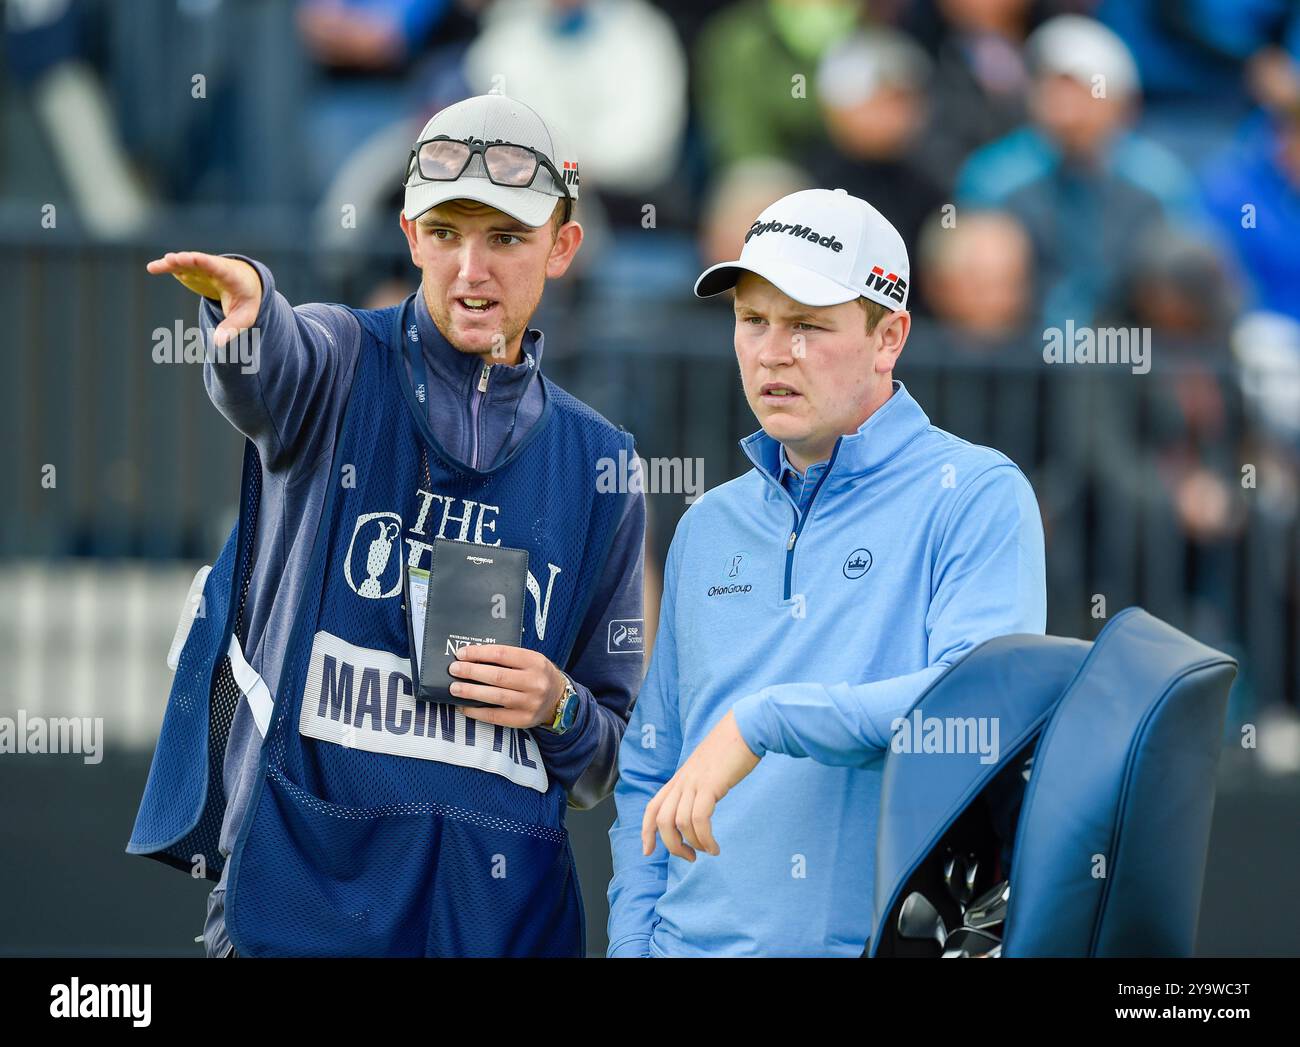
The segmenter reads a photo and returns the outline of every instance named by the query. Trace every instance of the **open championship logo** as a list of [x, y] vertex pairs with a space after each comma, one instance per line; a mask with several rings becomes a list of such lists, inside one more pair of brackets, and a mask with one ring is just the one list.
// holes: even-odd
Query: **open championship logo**
[[[400, 565], [392, 571], [394, 577], [391, 588], [384, 590], [380, 579], [387, 573], [390, 562], [394, 562], [392, 555], [393, 544], [401, 533], [401, 518], [395, 512], [381, 511], [360, 515], [357, 520], [344, 564], [345, 578], [350, 588], [360, 596], [371, 599], [385, 599], [396, 595], [401, 588], [402, 580]], [[352, 568], [358, 537], [371, 539], [366, 547], [364, 579], [359, 586], [354, 579]]]

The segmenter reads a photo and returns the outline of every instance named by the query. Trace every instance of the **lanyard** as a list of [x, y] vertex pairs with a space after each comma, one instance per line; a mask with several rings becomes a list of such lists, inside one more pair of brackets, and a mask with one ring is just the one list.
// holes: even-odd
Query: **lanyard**
[[[411, 306], [418, 291], [407, 298], [403, 304], [401, 312], [401, 320], [402, 342], [410, 367], [415, 396], [419, 404], [424, 407], [430, 394], [427, 385], [427, 372], [421, 346], [418, 324], [411, 312]], [[522, 395], [516, 400], [514, 415], [508, 432], [513, 433], [520, 405], [523, 399]], [[421, 440], [421, 454], [424, 455], [424, 446]], [[428, 472], [426, 463], [425, 467], [426, 477]], [[471, 468], [477, 467], [471, 463]]]
[[[408, 322], [409, 309], [415, 294], [413, 294], [404, 302], [401, 313], [401, 322], [402, 340], [411, 369], [414, 389], [417, 400], [423, 406], [427, 400], [426, 370], [421, 348], [417, 322], [413, 318]], [[431, 488], [431, 484], [425, 444], [423, 439], [419, 439], [422, 469], [426, 488]]]
[[414, 298], [413, 294], [407, 298], [402, 307], [401, 320], [402, 340], [410, 366], [415, 394], [418, 402], [424, 406], [428, 395], [426, 366], [423, 358], [417, 322], [410, 314], [410, 307]]

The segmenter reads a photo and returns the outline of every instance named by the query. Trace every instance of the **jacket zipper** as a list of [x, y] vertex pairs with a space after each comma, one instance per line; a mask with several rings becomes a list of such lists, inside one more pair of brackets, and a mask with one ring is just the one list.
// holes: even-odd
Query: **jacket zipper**
[[826, 467], [814, 488], [805, 511], [801, 517], [796, 506], [794, 514], [795, 525], [786, 542], [786, 556], [784, 577], [783, 600], [788, 602], [791, 598], [793, 566], [796, 543], [813, 509], [818, 493], [829, 475], [838, 452], [839, 443], [838, 440]]
[[478, 470], [478, 453], [480, 437], [480, 416], [479, 412], [480, 402], [487, 390], [488, 386], [491, 364], [484, 363], [471, 403], [472, 448], [470, 466]]

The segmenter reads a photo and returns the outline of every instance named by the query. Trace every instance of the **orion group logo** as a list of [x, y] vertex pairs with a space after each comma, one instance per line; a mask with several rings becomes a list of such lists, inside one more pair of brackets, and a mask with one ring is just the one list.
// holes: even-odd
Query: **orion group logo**
[[727, 560], [725, 570], [725, 576], [730, 580], [737, 578], [743, 571], [749, 559], [749, 554], [744, 551], [739, 551], [732, 554]]
[[750, 554], [746, 551], [737, 551], [726, 558], [723, 567], [723, 575], [726, 580], [725, 584], [710, 586], [706, 593], [709, 597], [739, 593], [750, 593], [753, 585], [739, 581], [751, 559]]

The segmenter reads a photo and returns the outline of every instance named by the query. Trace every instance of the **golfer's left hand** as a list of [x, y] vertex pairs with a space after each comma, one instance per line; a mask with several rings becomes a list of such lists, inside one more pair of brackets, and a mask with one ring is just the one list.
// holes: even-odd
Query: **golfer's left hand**
[[466, 717], [494, 724], [522, 728], [551, 723], [566, 686], [565, 675], [543, 655], [530, 649], [505, 645], [484, 644], [463, 646], [449, 668], [450, 674], [459, 680], [450, 685], [452, 695], [490, 703], [498, 708], [460, 707]]
[[721, 851], [713, 837], [710, 821], [717, 802], [758, 765], [760, 757], [754, 755], [740, 733], [733, 713], [729, 711], [699, 745], [671, 779], [661, 788], [645, 810], [642, 827], [643, 854], [650, 855], [654, 849], [656, 831], [670, 853], [693, 862], [696, 849], [717, 856]]

